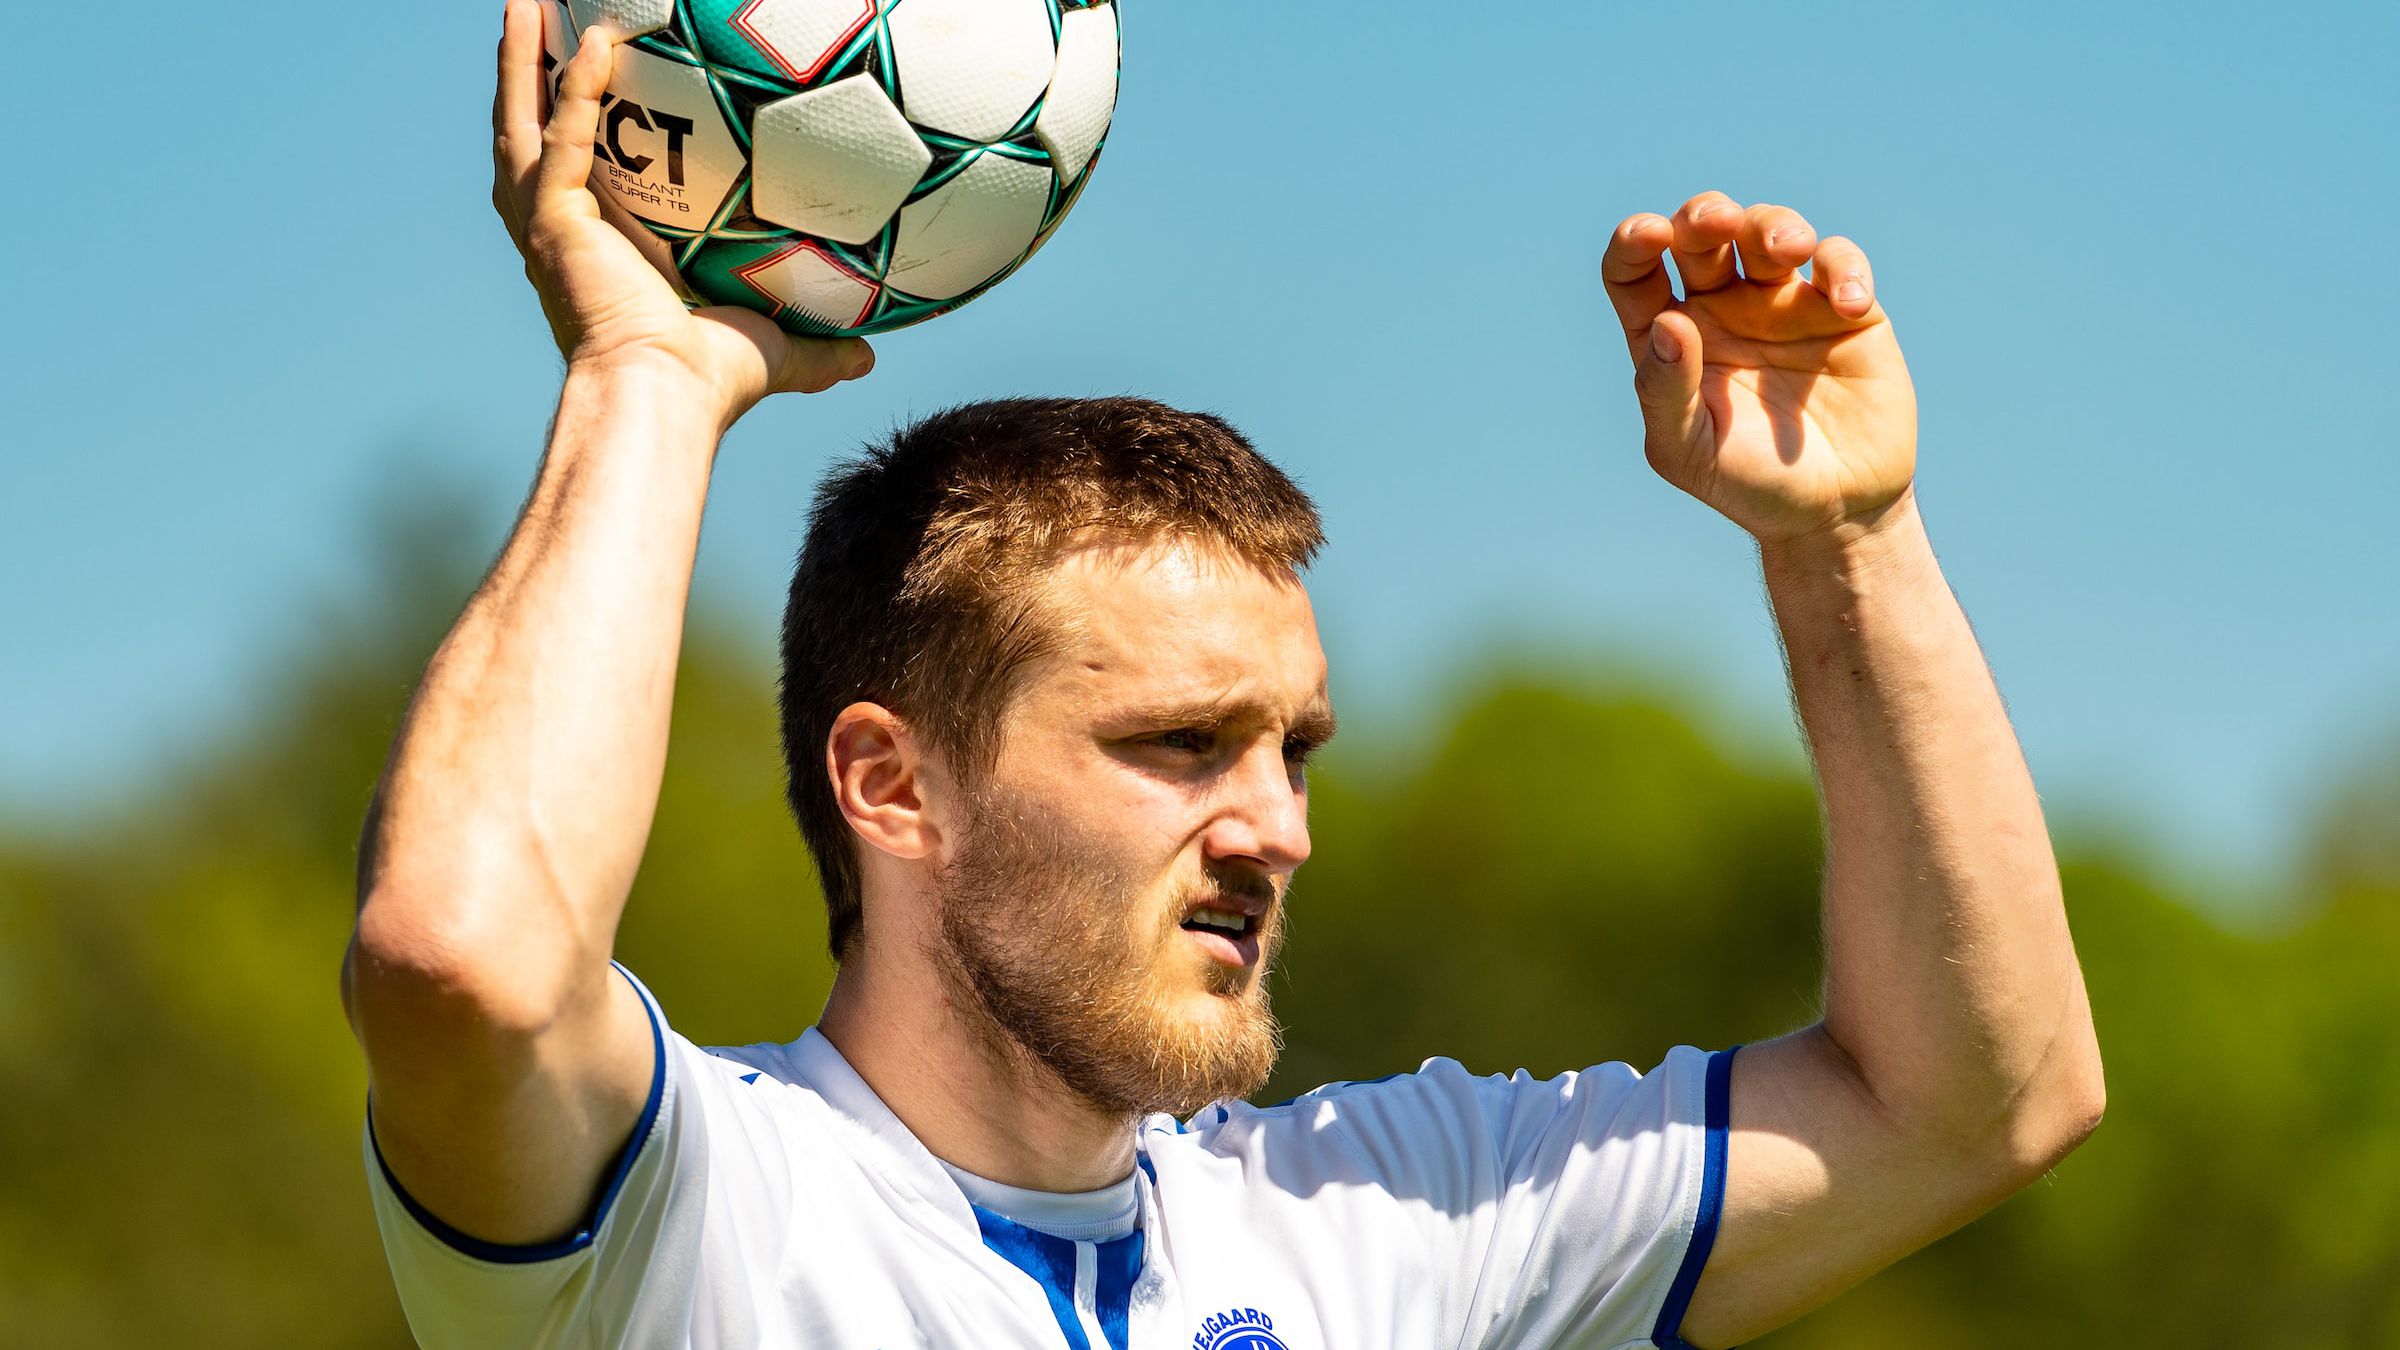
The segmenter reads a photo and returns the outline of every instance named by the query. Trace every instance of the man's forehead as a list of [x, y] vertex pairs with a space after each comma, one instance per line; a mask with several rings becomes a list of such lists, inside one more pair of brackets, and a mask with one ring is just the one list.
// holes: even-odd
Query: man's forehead
[[1079, 687], [1085, 697], [1187, 706], [1263, 702], [1279, 705], [1324, 696], [1325, 664], [1306, 590], [1294, 574], [1274, 575], [1231, 553], [1184, 541], [1143, 546], [1102, 546], [1076, 550], [1053, 570], [1046, 587], [1061, 628], [1047, 674]]

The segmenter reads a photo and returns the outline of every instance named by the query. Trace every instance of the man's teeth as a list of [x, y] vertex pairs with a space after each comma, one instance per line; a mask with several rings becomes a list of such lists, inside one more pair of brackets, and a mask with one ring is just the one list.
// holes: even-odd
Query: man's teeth
[[1237, 934], [1245, 932], [1247, 928], [1247, 919], [1242, 913], [1212, 909], [1202, 909], [1195, 912], [1187, 922], [1194, 925], [1225, 930]]

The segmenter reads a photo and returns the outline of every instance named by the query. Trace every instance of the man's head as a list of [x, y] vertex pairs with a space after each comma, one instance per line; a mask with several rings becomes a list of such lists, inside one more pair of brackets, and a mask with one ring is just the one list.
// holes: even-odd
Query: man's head
[[[1222, 421], [1137, 400], [1017, 400], [970, 406], [927, 419], [832, 476], [822, 489], [786, 616], [783, 719], [792, 801], [824, 881], [836, 957], [853, 959], [869, 944], [905, 941], [1012, 1052], [1030, 1055], [1094, 1103], [1121, 1110], [1178, 1109], [1254, 1088], [1275, 1056], [1263, 981], [1281, 923], [1281, 894], [1308, 849], [1300, 761], [1331, 732], [1322, 654], [1298, 572], [1322, 542], [1309, 500]], [[860, 804], [905, 778], [892, 810]]]

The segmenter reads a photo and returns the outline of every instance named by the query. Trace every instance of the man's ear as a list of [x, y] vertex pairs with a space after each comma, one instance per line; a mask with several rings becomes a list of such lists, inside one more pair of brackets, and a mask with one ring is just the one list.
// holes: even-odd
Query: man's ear
[[826, 764], [837, 803], [856, 835], [873, 848], [899, 859], [921, 859], [934, 856], [942, 850], [947, 820], [946, 776], [899, 716], [878, 704], [862, 702], [849, 705], [837, 717], [827, 739]]

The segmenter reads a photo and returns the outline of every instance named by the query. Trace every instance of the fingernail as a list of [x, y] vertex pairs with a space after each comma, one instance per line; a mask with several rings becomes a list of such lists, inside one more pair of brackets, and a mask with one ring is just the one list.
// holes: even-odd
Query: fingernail
[[875, 354], [872, 348], [861, 342], [853, 349], [845, 378], [855, 379], [870, 373], [875, 364]]
[[1660, 360], [1669, 364], [1679, 361], [1681, 353], [1680, 345], [1673, 335], [1662, 325], [1654, 325], [1651, 332], [1651, 345], [1655, 356]]
[[1854, 302], [1864, 299], [1866, 294], [1863, 286], [1855, 281], [1847, 281], [1838, 285], [1834, 294], [1835, 300], [1843, 302]]

